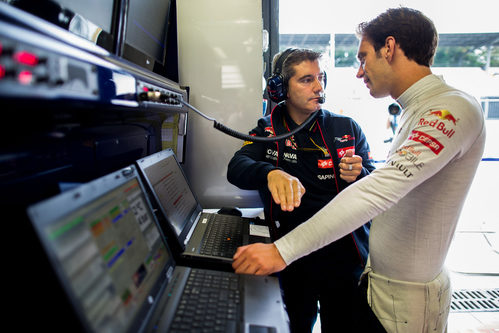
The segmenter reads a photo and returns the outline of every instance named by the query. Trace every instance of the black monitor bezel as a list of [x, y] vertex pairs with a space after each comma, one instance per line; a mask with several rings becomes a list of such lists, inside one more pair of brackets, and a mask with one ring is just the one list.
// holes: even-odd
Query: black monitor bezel
[[142, 50], [140, 50], [127, 43], [127, 30], [129, 0], [122, 0], [124, 3], [121, 8], [121, 23], [122, 35], [118, 45], [117, 56], [126, 60], [140, 67], [178, 82], [178, 78], [169, 77], [168, 73], [167, 64], [168, 55], [170, 52], [170, 47], [172, 36], [172, 30], [177, 30], [172, 28], [176, 22], [175, 7], [174, 0], [168, 0], [167, 18], [165, 27], [166, 31], [164, 38], [161, 42], [165, 45], [161, 59], [157, 60], [153, 55], [148, 54]]
[[[97, 41], [92, 41], [76, 34], [69, 29], [69, 23], [61, 22], [57, 17], [74, 14], [75, 13], [61, 5], [57, 0], [45, 0], [45, 2], [36, 1], [30, 2], [29, 0], [25, 1], [20, 0], [8, 2], [8, 4], [21, 11], [35, 16], [41, 20], [49, 23], [54, 26], [66, 31], [72, 35], [85, 40], [90, 43], [98, 46], [110, 54], [116, 54], [117, 50], [119, 35], [119, 25], [121, 20], [120, 9], [124, 0], [113, 0], [113, 4], [110, 31], [102, 30], [99, 34]], [[37, 26], [37, 22], [24, 22], [23, 17], [18, 17], [25, 24], [36, 30], [45, 28], [42, 26]], [[56, 33], [56, 31], [50, 29], [43, 32], [58, 35], [53, 37], [65, 39], [63, 33]], [[85, 49], [85, 43], [78, 46]], [[36, 6], [30, 6], [30, 4], [36, 4]], [[95, 50], [88, 49], [93, 53]], [[51, 7], [51, 11], [46, 9]], [[95, 24], [91, 19], [90, 21]]]

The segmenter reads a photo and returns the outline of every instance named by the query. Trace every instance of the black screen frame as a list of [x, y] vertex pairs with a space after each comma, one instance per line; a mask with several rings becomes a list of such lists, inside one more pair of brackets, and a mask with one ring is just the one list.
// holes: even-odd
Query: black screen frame
[[122, 34], [118, 48], [118, 57], [122, 58], [140, 67], [165, 77], [178, 83], [178, 76], [176, 67], [177, 61], [177, 55], [172, 53], [173, 50], [176, 53], [177, 38], [176, 40], [176, 5], [174, 0], [168, 0], [166, 22], [165, 27], [166, 31], [163, 40], [160, 41], [164, 46], [161, 59], [157, 59], [153, 54], [147, 54], [145, 50], [140, 50], [130, 44], [127, 40], [127, 28], [130, 18], [130, 0], [122, 0], [121, 15], [121, 22]]
[[57, 0], [13, 0], [8, 2], [10, 5], [35, 16], [62, 29], [67, 31], [74, 35], [84, 39], [100, 47], [111, 54], [116, 54], [117, 51], [118, 41], [120, 37], [119, 32], [120, 28], [119, 25], [121, 20], [120, 9], [123, 0], [113, 0], [112, 12], [110, 20], [110, 31], [105, 31], [104, 29], [98, 34], [98, 38], [94, 41], [90, 40], [79, 35], [70, 30], [69, 23], [71, 18], [76, 14], [80, 15], [94, 24], [96, 23], [90, 19], [81, 15], [81, 13], [76, 13], [60, 4]]
[[[45, 230], [49, 226], [63, 220], [82, 207], [93, 203], [112, 192], [134, 182], [137, 184], [140, 195], [144, 200], [151, 217], [155, 226], [162, 235], [145, 188], [135, 165], [130, 165], [84, 184], [53, 196], [29, 206], [27, 212], [38, 238], [67, 298], [72, 307], [74, 313], [79, 320], [79, 327], [86, 332], [93, 332], [94, 328], [90, 322], [69, 278], [63, 269], [50, 239]], [[143, 330], [152, 312], [157, 306], [159, 299], [155, 296], [160, 295], [169, 281], [169, 275], [176, 266], [173, 254], [168, 244], [164, 238], [160, 237], [159, 241], [164, 248], [168, 257], [163, 266], [158, 268], [157, 279], [147, 292], [150, 296], [154, 298], [155, 302], [144, 301], [141, 307], [137, 310], [129, 324], [127, 332], [137, 332]]]
[[[180, 165], [176, 155], [171, 147], [142, 158], [136, 161], [137, 168], [141, 174], [149, 194], [154, 200], [153, 206], [162, 214], [156, 215], [161, 230], [167, 231], [166, 237], [175, 240], [178, 247], [183, 251], [185, 251], [186, 245], [186, 239], [198, 217], [203, 210], [196, 195], [192, 189], [191, 185], [188, 180], [184, 171]], [[177, 233], [174, 226], [175, 224], [170, 218], [168, 213], [162, 203], [161, 199], [155, 189], [150, 177], [148, 169], [170, 158], [176, 163], [185, 181], [187, 188], [192, 194], [196, 203], [189, 212], [185, 216], [184, 224], [182, 224], [180, 233]]]

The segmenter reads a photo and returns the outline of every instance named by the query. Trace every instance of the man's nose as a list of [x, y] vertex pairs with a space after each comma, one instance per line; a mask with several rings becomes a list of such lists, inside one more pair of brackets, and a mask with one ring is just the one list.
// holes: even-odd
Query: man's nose
[[363, 77], [365, 73], [362, 64], [359, 64], [358, 70], [356, 76], [358, 78], [359, 78]]
[[324, 88], [324, 80], [322, 78], [318, 77], [316, 77], [315, 82], [316, 83], [314, 89], [320, 91], [322, 91]]

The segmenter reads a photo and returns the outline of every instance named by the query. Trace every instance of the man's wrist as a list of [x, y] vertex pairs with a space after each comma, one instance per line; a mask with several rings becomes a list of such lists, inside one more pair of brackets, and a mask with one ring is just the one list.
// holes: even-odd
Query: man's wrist
[[273, 243], [276, 250], [279, 255], [286, 264], [287, 265], [288, 265], [292, 262], [291, 258], [287, 258], [285, 251], [285, 246], [283, 243], [283, 238], [280, 238]]
[[270, 175], [273, 171], [280, 170], [282, 171], [282, 169], [278, 167], [275, 167], [273, 168], [267, 172], [267, 182], [269, 179]]

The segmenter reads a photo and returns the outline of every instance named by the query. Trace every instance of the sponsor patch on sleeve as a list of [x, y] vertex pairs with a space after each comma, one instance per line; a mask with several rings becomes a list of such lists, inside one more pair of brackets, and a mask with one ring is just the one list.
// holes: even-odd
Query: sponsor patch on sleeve
[[432, 136], [420, 131], [415, 130], [414, 129], [409, 137], [409, 140], [414, 140], [412, 141], [418, 142], [424, 145], [434, 152], [437, 156], [444, 148], [444, 147], [438, 140], [433, 137]]

